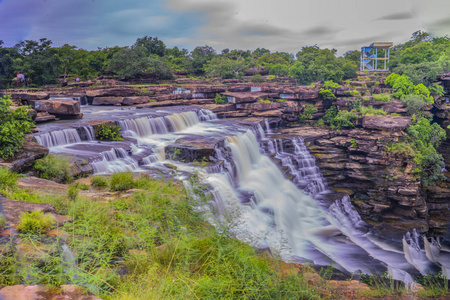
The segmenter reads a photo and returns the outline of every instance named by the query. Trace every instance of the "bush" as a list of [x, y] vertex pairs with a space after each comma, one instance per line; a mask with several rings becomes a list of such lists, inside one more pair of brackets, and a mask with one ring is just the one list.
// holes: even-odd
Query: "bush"
[[100, 140], [118, 141], [122, 141], [123, 139], [121, 134], [121, 130], [120, 126], [116, 125], [110, 125], [102, 124], [97, 127], [96, 138]]
[[111, 178], [110, 187], [111, 191], [121, 191], [130, 189], [135, 188], [135, 183], [134, 181], [135, 177], [133, 173], [131, 172], [124, 172], [122, 173], [114, 173]]
[[16, 229], [22, 233], [35, 234], [41, 234], [46, 232], [50, 230], [54, 219], [53, 215], [49, 214], [45, 214], [40, 211], [35, 211], [31, 212], [22, 214], [21, 219]]
[[355, 110], [363, 115], [369, 116], [378, 115], [385, 115], [388, 113], [382, 109], [376, 109], [371, 106], [367, 107], [363, 106], [360, 107]]
[[324, 82], [323, 87], [326, 89], [341, 88], [342, 86], [337, 83], [336, 83], [331, 80], [329, 80]]
[[304, 107], [303, 113], [299, 114], [298, 118], [300, 123], [304, 123], [306, 120], [310, 120], [311, 119], [313, 114], [318, 110], [317, 108], [310, 104], [306, 104], [305, 109]]
[[391, 97], [390, 94], [384, 93], [380, 94], [375, 94], [373, 95], [373, 99], [374, 101], [378, 101], [389, 102]]
[[408, 111], [408, 112], [411, 116], [415, 115], [416, 117], [420, 118], [424, 116], [424, 108], [428, 106], [428, 104], [426, 100], [421, 96], [414, 95], [410, 95], [402, 98], [402, 102], [406, 107]]
[[251, 79], [252, 82], [258, 83], [263, 81], [263, 78], [261, 74], [257, 73], [258, 74], [254, 74]]
[[38, 173], [40, 178], [52, 180], [58, 182], [63, 182], [67, 183], [72, 181], [73, 179], [69, 161], [64, 158], [52, 155], [47, 155], [42, 159], [40, 159], [35, 162], [34, 166]]
[[[355, 113], [348, 111], [339, 111], [334, 115], [334, 111], [333, 109], [329, 114], [324, 116], [324, 120], [334, 129], [349, 128], [354, 128], [354, 124], [350, 121], [359, 117]], [[333, 118], [332, 115], [333, 115], [335, 116]]]
[[12, 102], [9, 95], [7, 95], [0, 99], [0, 158], [5, 159], [14, 155], [22, 146], [26, 138], [26, 134], [31, 132], [33, 125], [31, 117], [28, 112], [25, 106], [18, 107], [14, 110], [10, 108]]
[[95, 187], [104, 187], [108, 186], [108, 181], [105, 177], [101, 176], [93, 176], [91, 179], [91, 185]]
[[6, 224], [6, 219], [3, 214], [0, 213], [0, 230], [3, 230]]
[[399, 143], [394, 143], [389, 146], [387, 151], [397, 156], [405, 158], [412, 158], [415, 156], [415, 152], [414, 150], [409, 143], [401, 142], [397, 142]]
[[228, 101], [226, 96], [223, 96], [219, 94], [216, 94], [214, 102], [216, 103], [214, 104], [228, 104]]
[[2, 189], [9, 188], [15, 186], [18, 176], [15, 172], [11, 172], [10, 170], [6, 168], [0, 167], [0, 190]]
[[76, 185], [71, 185], [70, 187], [69, 185], [68, 191], [68, 195], [69, 199], [74, 200], [76, 200], [78, 196], [78, 190]]
[[325, 100], [331, 100], [336, 99], [336, 97], [332, 91], [333, 90], [321, 88], [319, 91], [320, 96]]

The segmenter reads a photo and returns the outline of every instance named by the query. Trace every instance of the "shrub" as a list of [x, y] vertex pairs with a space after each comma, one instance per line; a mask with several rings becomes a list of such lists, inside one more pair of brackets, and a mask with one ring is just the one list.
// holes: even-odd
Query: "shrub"
[[219, 94], [216, 94], [214, 102], [216, 103], [214, 104], [228, 104], [228, 102], [227, 97]]
[[326, 124], [331, 125], [332, 120], [335, 118], [338, 112], [337, 108], [335, 106], [331, 106], [325, 113], [324, 117], [323, 118]]
[[313, 126], [325, 126], [324, 120], [322, 118], [318, 120]]
[[401, 142], [397, 142], [399, 143], [392, 143], [388, 148], [388, 152], [389, 152], [397, 156], [398, 156], [406, 158], [411, 158], [415, 156], [415, 152], [414, 150], [409, 143]]
[[71, 182], [73, 179], [69, 161], [64, 158], [52, 155], [47, 155], [42, 159], [36, 161], [34, 166], [38, 173], [40, 178], [52, 180], [58, 182]]
[[336, 99], [336, 97], [332, 91], [333, 90], [321, 88], [319, 91], [320, 96], [325, 100], [331, 100]]
[[116, 125], [113, 125], [101, 124], [97, 127], [96, 138], [100, 140], [118, 141], [122, 141], [123, 139], [121, 134], [121, 130], [120, 126]]
[[363, 106], [360, 107], [355, 110], [363, 115], [371, 116], [376, 115], [385, 115], [388, 113], [382, 109], [376, 109], [371, 106], [367, 107]]
[[3, 214], [0, 213], [0, 230], [3, 230], [6, 224], [6, 219]]
[[125, 172], [121, 173], [114, 173], [111, 178], [110, 187], [111, 191], [121, 191], [131, 189], [135, 187], [134, 176], [135, 175], [131, 172]]
[[78, 196], [78, 190], [76, 185], [71, 185], [70, 187], [69, 185], [68, 191], [68, 195], [69, 199], [74, 200], [76, 200]]
[[35, 234], [41, 234], [49, 231], [51, 227], [54, 220], [53, 215], [49, 214], [45, 214], [40, 211], [35, 211], [31, 212], [22, 214], [21, 219], [16, 229], [22, 233]]
[[352, 128], [355, 126], [354, 125], [351, 121], [354, 119], [358, 118], [356, 114], [352, 112], [348, 111], [339, 111], [334, 118], [330, 120], [330, 124], [332, 128], [336, 129], [347, 128]]
[[374, 101], [378, 101], [389, 102], [390, 100], [390, 94], [384, 93], [380, 94], [375, 94], [373, 95], [373, 99]]
[[416, 117], [420, 118], [424, 116], [424, 108], [428, 106], [428, 102], [421, 96], [415, 95], [409, 95], [402, 98], [402, 101], [406, 107], [408, 111], [408, 112], [411, 116], [415, 115]]
[[2, 189], [15, 186], [18, 176], [15, 172], [11, 172], [10, 170], [6, 168], [0, 167], [0, 189]]
[[298, 118], [300, 123], [304, 123], [307, 120], [311, 119], [313, 114], [318, 110], [317, 108], [310, 104], [306, 104], [305, 109], [304, 107], [303, 113], [299, 114]]
[[331, 80], [329, 80], [324, 82], [323, 87], [326, 89], [341, 88], [342, 86], [337, 83], [336, 83]]
[[438, 97], [442, 97], [444, 94], [444, 89], [441, 85], [435, 84], [433, 84], [429, 89], [431, 93], [432, 94]]
[[362, 99], [357, 99], [357, 100], [349, 102], [348, 105], [349, 109], [351, 110], [355, 109], [359, 109], [360, 108], [362, 103]]
[[353, 91], [351, 90], [345, 90], [344, 92], [344, 96], [351, 97], [353, 96]]
[[258, 74], [254, 74], [251, 79], [251, 81], [256, 83], [258, 82], [262, 82], [263, 80], [263, 78], [261, 74], [257, 73]]
[[91, 185], [95, 187], [104, 187], [108, 186], [108, 181], [105, 177], [101, 176], [93, 176], [91, 179]]
[[15, 109], [11, 109], [12, 102], [9, 95], [7, 95], [0, 98], [0, 158], [5, 159], [14, 155], [22, 146], [25, 140], [27, 133], [30, 133], [33, 125], [31, 117], [28, 112], [26, 107], [22, 106]]

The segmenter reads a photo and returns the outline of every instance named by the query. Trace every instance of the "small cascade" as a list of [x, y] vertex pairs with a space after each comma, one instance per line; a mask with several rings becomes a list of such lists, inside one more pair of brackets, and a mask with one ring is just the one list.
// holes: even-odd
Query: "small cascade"
[[44, 133], [38, 134], [34, 136], [37, 142], [38, 143], [48, 148], [78, 143], [85, 141], [94, 141], [95, 137], [94, 128], [90, 125], [86, 125], [75, 128], [68, 128], [61, 130], [57, 130]]
[[143, 164], [146, 165], [163, 161], [165, 158], [165, 154], [164, 147], [160, 147], [162, 148], [156, 149], [154, 153], [148, 156], [143, 158], [142, 161]]
[[34, 136], [36, 140], [39, 144], [48, 148], [82, 142], [81, 138], [78, 132], [75, 128], [68, 128], [66, 129], [44, 133]]
[[165, 117], [169, 122], [171, 125], [172, 131], [179, 132], [177, 131], [182, 131], [199, 123], [200, 122], [199, 118], [195, 112], [193, 111], [187, 111], [189, 112], [176, 113]]
[[70, 100], [77, 101], [79, 102], [81, 106], [86, 106], [89, 104], [86, 96], [75, 97], [61, 96], [51, 96], [50, 95], [49, 100]]
[[155, 134], [167, 134], [169, 131], [166, 123], [165, 118], [161, 117], [152, 118], [148, 117], [140, 117], [142, 118], [119, 120], [118, 122], [122, 130], [122, 135], [126, 137], [144, 137]]
[[205, 109], [201, 109], [197, 111], [198, 117], [200, 121], [209, 121], [218, 119], [216, 114], [211, 111], [212, 110]]
[[264, 119], [265, 123], [266, 133], [268, 134], [272, 134], [273, 132], [270, 127], [270, 126], [269, 122], [267, 118]]
[[118, 172], [135, 171], [139, 170], [138, 162], [133, 158], [129, 156], [126, 150], [122, 148], [116, 148], [100, 153], [100, 158], [91, 162], [91, 164], [94, 170], [94, 174], [109, 174]]

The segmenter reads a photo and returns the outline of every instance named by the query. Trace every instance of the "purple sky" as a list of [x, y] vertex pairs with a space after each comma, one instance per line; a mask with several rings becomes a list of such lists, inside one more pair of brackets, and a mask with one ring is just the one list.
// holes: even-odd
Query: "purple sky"
[[414, 31], [425, 30], [436, 36], [450, 35], [450, 0], [380, 0], [374, 1], [358, 0], [199, 0], [40, 0], [0, 0], [0, 38], [8, 47], [24, 39], [37, 40], [44, 37], [52, 40], [56, 47], [66, 43], [87, 49], [94, 49], [98, 47], [132, 45], [137, 38], [146, 35], [161, 38], [169, 47], [178, 46], [192, 50], [195, 46], [208, 44], [219, 51], [224, 48], [237, 49], [254, 49], [258, 47], [264, 47], [274, 51], [284, 51], [295, 53], [303, 46], [316, 44], [321, 47], [330, 47], [338, 49], [340, 54], [347, 50], [356, 49], [375, 41], [391, 41], [395, 43], [402, 43], [408, 40]]

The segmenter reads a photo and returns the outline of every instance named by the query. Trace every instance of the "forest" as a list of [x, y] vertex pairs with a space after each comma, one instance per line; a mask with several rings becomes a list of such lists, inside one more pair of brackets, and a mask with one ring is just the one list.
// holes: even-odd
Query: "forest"
[[[53, 47], [52, 41], [42, 37], [39, 41], [25, 40], [12, 47], [5, 47], [0, 39], [0, 88], [12, 87], [11, 83], [18, 73], [23, 74], [31, 80], [29, 86], [34, 87], [55, 84], [66, 81], [69, 76], [73, 78], [77, 77], [83, 80], [103, 75], [120, 77], [125, 79], [134, 78], [150, 78], [156, 80], [172, 79], [174, 73], [179, 75], [214, 77], [227, 79], [240, 78], [244, 75], [254, 75], [253, 81], [257, 82], [261, 74], [276, 77], [286, 77], [295, 78], [298, 84], [305, 85], [318, 81], [332, 80], [338, 82], [355, 77], [359, 68], [360, 50], [350, 50], [337, 57], [337, 49], [322, 49], [316, 45], [303, 47], [296, 54], [284, 52], [272, 52], [264, 47], [254, 50], [224, 49], [219, 52], [208, 45], [196, 47], [192, 50], [167, 47], [165, 43], [157, 37], [146, 36], [138, 39], [133, 45], [122, 47], [106, 47], [90, 51], [67, 44], [60, 47]], [[426, 32], [418, 31], [413, 33], [410, 40], [402, 44], [395, 45], [391, 50], [390, 70], [395, 73], [408, 75], [415, 85], [422, 83], [429, 87], [439, 74], [450, 68], [450, 40], [449, 36], [433, 37]]]

